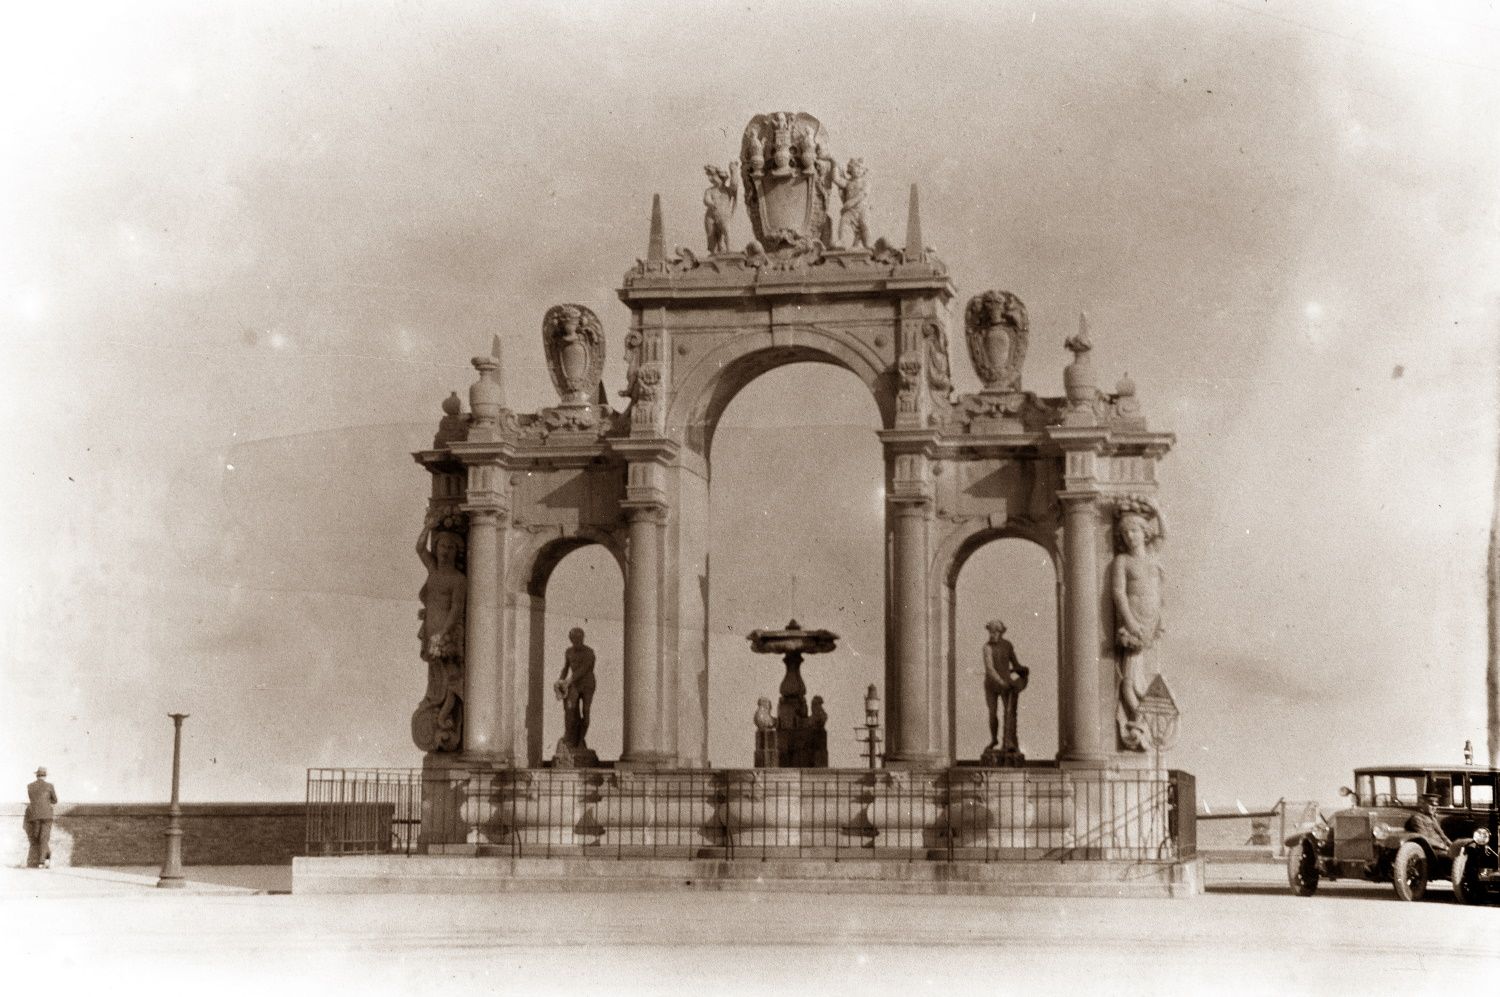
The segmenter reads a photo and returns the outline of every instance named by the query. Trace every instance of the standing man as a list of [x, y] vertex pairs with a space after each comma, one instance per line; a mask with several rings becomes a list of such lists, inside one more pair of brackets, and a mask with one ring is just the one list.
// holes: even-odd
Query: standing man
[[44, 766], [36, 770], [37, 779], [28, 785], [28, 804], [23, 818], [30, 845], [27, 862], [28, 868], [46, 868], [50, 866], [50, 837], [54, 816], [54, 805], [58, 802], [54, 787], [45, 778], [48, 772]]

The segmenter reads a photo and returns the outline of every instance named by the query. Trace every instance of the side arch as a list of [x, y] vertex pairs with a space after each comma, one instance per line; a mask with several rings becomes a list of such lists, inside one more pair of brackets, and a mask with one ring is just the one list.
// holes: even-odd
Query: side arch
[[622, 535], [593, 527], [578, 527], [540, 537], [517, 530], [530, 542], [517, 552], [506, 580], [509, 640], [503, 652], [509, 658], [508, 671], [514, 681], [513, 694], [521, 706], [525, 764], [535, 768], [543, 765], [545, 714], [552, 700], [546, 667], [546, 589], [555, 569], [568, 554], [595, 544], [607, 550], [619, 568], [622, 582], [626, 576], [626, 553]]
[[957, 759], [957, 677], [958, 673], [957, 586], [962, 569], [977, 551], [995, 541], [1013, 539], [1028, 541], [1047, 553], [1054, 575], [1054, 614], [1056, 622], [1056, 659], [1052, 663], [1054, 669], [1061, 670], [1066, 652], [1064, 646], [1063, 608], [1065, 604], [1065, 576], [1062, 552], [1059, 546], [1056, 526], [1024, 519], [1011, 519], [997, 526], [984, 519], [970, 519], [957, 524], [937, 543], [930, 571], [929, 616], [930, 652], [932, 660], [944, 663], [942, 669], [934, 669], [938, 687], [932, 689], [933, 702], [941, 704], [940, 743], [946, 743], [949, 757]]
[[774, 332], [742, 333], [714, 347], [697, 359], [673, 385], [667, 416], [668, 431], [681, 434], [684, 444], [707, 457], [719, 418], [735, 395], [755, 378], [775, 368], [798, 362], [826, 363], [849, 370], [863, 382], [875, 400], [885, 429], [893, 426], [896, 408], [894, 374], [880, 354], [856, 337], [841, 331], [814, 325], [781, 326]]

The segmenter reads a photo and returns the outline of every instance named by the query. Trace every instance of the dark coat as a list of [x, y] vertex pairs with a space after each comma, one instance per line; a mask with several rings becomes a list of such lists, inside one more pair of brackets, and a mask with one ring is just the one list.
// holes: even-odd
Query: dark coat
[[27, 786], [29, 801], [24, 818], [26, 820], [50, 820], [54, 818], [53, 806], [58, 802], [55, 789], [50, 783], [40, 777]]

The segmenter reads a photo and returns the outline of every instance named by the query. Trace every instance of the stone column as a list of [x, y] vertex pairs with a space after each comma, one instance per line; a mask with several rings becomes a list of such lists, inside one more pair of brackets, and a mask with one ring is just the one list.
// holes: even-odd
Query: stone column
[[895, 628], [894, 655], [894, 687], [887, 695], [897, 701], [896, 726], [890, 733], [888, 760], [894, 764], [929, 765], [938, 763], [940, 751], [933, 741], [928, 645], [927, 554], [928, 502], [891, 502], [892, 530], [892, 610], [887, 625]]
[[465, 629], [463, 750], [466, 757], [484, 761], [509, 762], [511, 758], [504, 735], [502, 675], [500, 665], [499, 538], [500, 510], [490, 506], [465, 506], [469, 517], [467, 578], [468, 582]]
[[1064, 506], [1064, 552], [1066, 572], [1064, 618], [1066, 641], [1065, 662], [1059, 676], [1059, 761], [1079, 763], [1099, 763], [1105, 759], [1101, 735], [1099, 690], [1100, 686], [1100, 584], [1097, 560], [1097, 493], [1065, 491], [1058, 494]]
[[662, 747], [660, 651], [661, 587], [661, 508], [654, 504], [627, 505], [629, 529], [629, 553], [625, 586], [623, 689], [624, 702], [622, 763], [640, 765], [662, 764], [669, 759]]

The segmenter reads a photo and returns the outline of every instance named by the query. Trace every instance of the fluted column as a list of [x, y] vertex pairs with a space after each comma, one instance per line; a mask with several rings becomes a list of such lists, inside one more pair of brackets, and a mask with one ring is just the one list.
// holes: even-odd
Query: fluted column
[[662, 509], [654, 504], [627, 506], [629, 529], [629, 551], [625, 589], [625, 641], [623, 669], [624, 716], [622, 763], [641, 765], [659, 764], [669, 760], [662, 744], [660, 651], [661, 645], [661, 543]]
[[1097, 560], [1097, 492], [1060, 492], [1064, 510], [1064, 545], [1066, 572], [1065, 632], [1066, 636], [1066, 660], [1059, 676], [1059, 709], [1060, 761], [1098, 762], [1104, 759], [1100, 716], [1100, 583]]
[[464, 718], [463, 749], [466, 756], [481, 760], [509, 761], [509, 745], [505, 743], [502, 718], [502, 686], [500, 670], [499, 535], [500, 511], [494, 507], [467, 507], [469, 517], [464, 678]]

